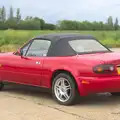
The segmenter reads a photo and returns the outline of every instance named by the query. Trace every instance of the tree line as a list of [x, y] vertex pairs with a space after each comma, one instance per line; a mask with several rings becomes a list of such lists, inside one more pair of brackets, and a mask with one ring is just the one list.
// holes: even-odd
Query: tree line
[[3, 6], [4, 7], [0, 8], [0, 28], [1, 30], [8, 29], [13, 29], [18, 30], [16, 29], [25, 30], [43, 30], [48, 29], [53, 30], [57, 27], [53, 24], [47, 23], [42, 19], [38, 17], [27, 16], [25, 19], [22, 19], [21, 13], [19, 8], [17, 8], [16, 13], [16, 15], [14, 15], [15, 10], [14, 12], [13, 7], [10, 7], [8, 15], [7, 14], [5, 7]]
[[98, 22], [94, 21], [95, 22], [83, 21], [84, 22], [77, 21], [67, 20], [63, 20], [58, 22], [57, 27], [61, 30], [119, 30], [120, 27], [119, 24], [118, 18], [115, 19], [115, 22], [113, 22], [113, 20], [112, 16], [110, 16], [107, 21], [106, 23], [101, 22], [103, 21]]
[[7, 15], [6, 7], [5, 9], [4, 5], [1, 9], [0, 7], [0, 29], [3, 30], [7, 29], [24, 30], [56, 30], [54, 29], [63, 30], [119, 30], [120, 28], [118, 18], [115, 19], [115, 22], [112, 21], [114, 21], [111, 15], [107, 20], [106, 23], [105, 23], [101, 21], [100, 22], [94, 21], [95, 22], [84, 21], [80, 22], [82, 21], [65, 20], [58, 21], [57, 24], [54, 24], [46, 23], [44, 19], [37, 17], [28, 16], [24, 19], [22, 19], [22, 16], [19, 8], [18, 7], [16, 11], [13, 10], [13, 7], [10, 7], [10, 8]]

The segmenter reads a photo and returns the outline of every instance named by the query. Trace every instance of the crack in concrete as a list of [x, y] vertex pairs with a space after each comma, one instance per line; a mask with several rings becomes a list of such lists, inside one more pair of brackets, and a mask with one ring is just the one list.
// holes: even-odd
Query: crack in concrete
[[112, 113], [110, 114], [116, 115], [120, 115], [120, 112], [115, 112], [117, 113]]
[[68, 112], [55, 107], [49, 106], [46, 107], [52, 108], [56, 110], [60, 111], [67, 114], [78, 117], [78, 118], [82, 118], [88, 120], [95, 120], [93, 119], [87, 118], [74, 113]]
[[[81, 118], [87, 120], [95, 120], [93, 119], [87, 118], [74, 113], [65, 111], [58, 108], [46, 105], [41, 103], [35, 102], [33, 102], [33, 103], [43, 106], [54, 109], [56, 110], [64, 113], [67, 114], [74, 116], [78, 118]], [[26, 99], [22, 97], [18, 97], [9, 95], [3, 95], [5, 96], [17, 99], [30, 101], [31, 103], [31, 100]]]

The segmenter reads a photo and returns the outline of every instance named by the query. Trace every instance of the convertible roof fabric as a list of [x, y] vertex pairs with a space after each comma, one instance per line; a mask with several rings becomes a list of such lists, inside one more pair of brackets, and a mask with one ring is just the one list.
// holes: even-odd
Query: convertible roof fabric
[[70, 33], [66, 34], [52, 34], [42, 35], [35, 38], [38, 39], [42, 38], [43, 40], [43, 38], [46, 39], [56, 42], [55, 41], [61, 40], [67, 38], [65, 39], [69, 38], [67, 39], [72, 38], [73, 40], [77, 38], [82, 39], [95, 39], [93, 36], [87, 35], [73, 34]]
[[93, 37], [88, 35], [72, 34], [49, 34], [47, 35], [42, 35], [35, 38], [36, 39], [40, 39], [38, 40], [42, 39], [51, 41], [51, 45], [48, 51], [47, 57], [48, 56], [72, 56], [77, 54], [72, 48], [69, 44], [68, 41], [74, 40], [89, 39], [96, 39]]

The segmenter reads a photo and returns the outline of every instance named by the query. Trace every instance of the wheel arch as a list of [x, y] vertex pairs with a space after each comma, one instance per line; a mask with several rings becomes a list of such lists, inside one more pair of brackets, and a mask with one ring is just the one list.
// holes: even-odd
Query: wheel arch
[[51, 82], [51, 87], [52, 85], [52, 84], [54, 80], [54, 79], [58, 74], [63, 73], [70, 75], [73, 79], [75, 83], [76, 87], [77, 91], [78, 90], [78, 86], [74, 76], [73, 75], [70, 71], [63, 69], [57, 69], [59, 70], [55, 70], [52, 75]]

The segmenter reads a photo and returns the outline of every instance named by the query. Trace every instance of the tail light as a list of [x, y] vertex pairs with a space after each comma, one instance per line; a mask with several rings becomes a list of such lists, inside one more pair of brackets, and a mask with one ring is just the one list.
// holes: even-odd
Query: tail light
[[93, 70], [95, 73], [111, 73], [115, 71], [115, 66], [113, 65], [105, 64], [103, 65], [99, 65], [94, 67]]

